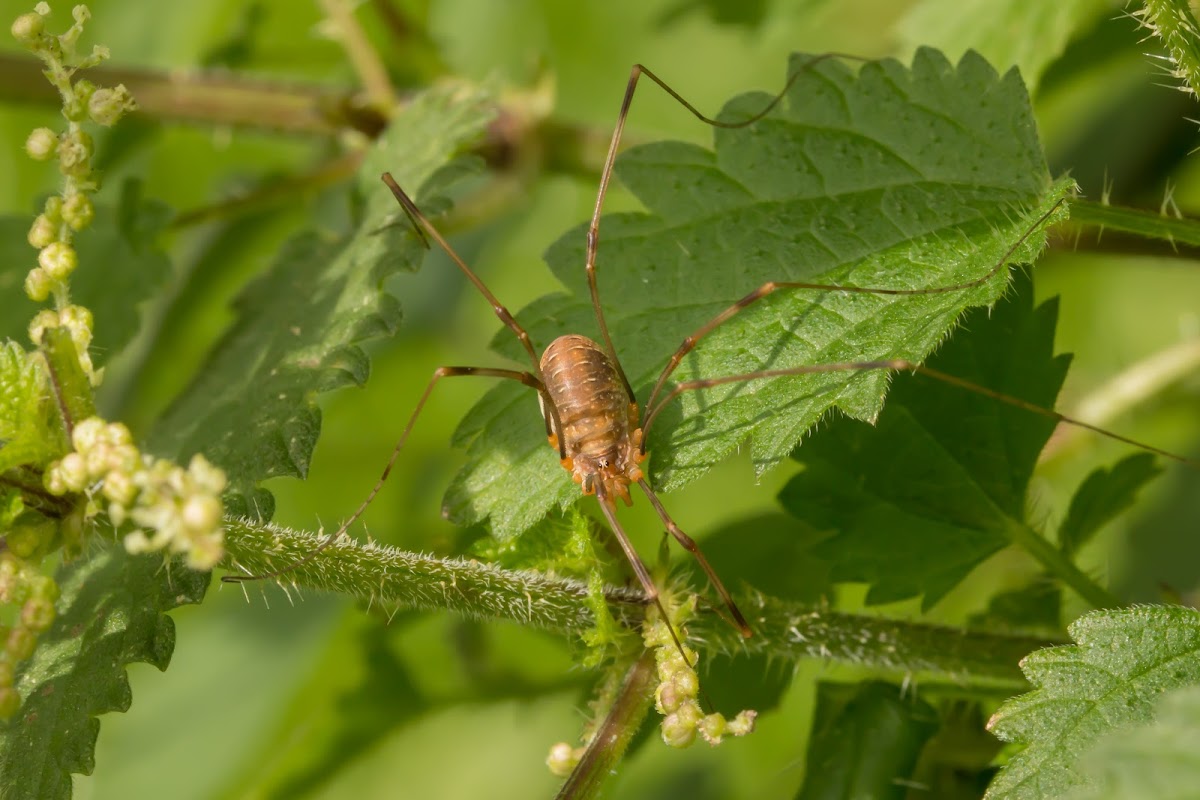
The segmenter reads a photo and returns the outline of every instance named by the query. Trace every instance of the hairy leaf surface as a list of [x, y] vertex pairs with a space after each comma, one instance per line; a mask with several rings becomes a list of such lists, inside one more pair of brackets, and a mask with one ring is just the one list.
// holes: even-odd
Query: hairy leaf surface
[[1076, 762], [1100, 736], [1128, 725], [1150, 721], [1156, 699], [1168, 690], [1200, 684], [1200, 613], [1188, 608], [1163, 606], [1093, 612], [1070, 625], [1070, 632], [1077, 645], [1046, 649], [1029, 655], [1021, 665], [1034, 690], [1004, 703], [989, 721], [988, 728], [1002, 740], [1025, 743], [1027, 747], [1009, 761], [990, 786], [986, 798], [1058, 798], [1083, 781]]
[[1121, 729], [1105, 736], [1082, 759], [1080, 771], [1090, 779], [1087, 786], [1069, 795], [1070, 800], [1138, 800], [1148, 798], [1185, 800], [1194, 797], [1200, 784], [1200, 750], [1195, 746], [1200, 739], [1200, 687], [1194, 686], [1165, 693], [1155, 705], [1153, 722]]
[[228, 472], [231, 490], [248, 498], [244, 512], [270, 516], [271, 496], [254, 488], [260, 480], [283, 475], [304, 477], [321, 424], [315, 394], [366, 380], [370, 365], [359, 343], [392, 332], [401, 318], [399, 304], [381, 288], [385, 277], [400, 269], [416, 269], [427, 251], [379, 177], [387, 169], [411, 192], [434, 192], [446, 185], [435, 178], [465, 142], [478, 135], [488, 118], [479, 95], [458, 99], [444, 90], [420, 96], [396, 119], [360, 168], [356, 187], [363, 203], [355, 230], [341, 235], [306, 230], [288, 242], [271, 268], [237, 298], [237, 320], [210, 355], [207, 364], [156, 426], [151, 443], [158, 452], [184, 458], [199, 451]]
[[174, 647], [174, 624], [165, 612], [184, 604], [201, 602], [210, 577], [175, 564], [169, 571], [159, 555], [130, 556], [117, 548], [61, 569], [56, 579], [62, 593], [56, 605], [59, 613], [49, 630], [41, 635], [33, 657], [19, 666], [16, 685], [24, 701], [18, 716], [0, 725], [0, 795], [3, 800], [70, 798], [72, 773], [90, 774], [94, 765], [93, 750], [100, 725], [98, 714], [129, 709], [132, 699], [125, 668], [132, 663], [145, 661], [165, 671]]
[[[869, 602], [889, 602], [919, 595], [930, 607], [986, 558], [1012, 542], [1016, 531], [1026, 531], [1025, 496], [1038, 456], [1055, 427], [1054, 421], [922, 375], [897, 378], [887, 406], [873, 427], [848, 418], [835, 419], [793, 455], [807, 468], [789, 482], [779, 497], [785, 509], [812, 526], [832, 533], [814, 552], [832, 563], [834, 580], [870, 582]], [[1052, 407], [1071, 359], [1052, 354], [1057, 303], [1052, 300], [1034, 309], [1031, 280], [1023, 274], [1010, 294], [988, 312], [981, 309], [968, 314], [963, 330], [928, 361], [930, 367], [1044, 407]]]

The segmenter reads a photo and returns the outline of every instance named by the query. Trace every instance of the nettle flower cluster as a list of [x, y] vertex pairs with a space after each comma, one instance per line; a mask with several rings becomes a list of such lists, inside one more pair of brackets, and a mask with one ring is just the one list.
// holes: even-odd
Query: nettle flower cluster
[[102, 370], [95, 369], [89, 354], [94, 320], [90, 309], [70, 302], [70, 277], [80, 264], [74, 238], [96, 217], [92, 199], [100, 184], [92, 164], [94, 143], [84, 124], [112, 125], [136, 106], [125, 87], [101, 88], [75, 74], [108, 59], [108, 49], [96, 46], [85, 56], [75, 52], [90, 13], [85, 5], [73, 8], [74, 24], [62, 35], [44, 31], [50, 6], [40, 2], [33, 12], [20, 15], [11, 26], [12, 35], [43, 62], [45, 75], [61, 94], [65, 130], [35, 129], [26, 140], [26, 152], [37, 161], [56, 160], [64, 182], [59, 193], [47, 199], [28, 232], [28, 242], [39, 254], [23, 285], [33, 301], [50, 303], [32, 319], [28, 334], [40, 351], [29, 353], [12, 341], [4, 344], [0, 360], [0, 405], [8, 418], [0, 420], [0, 472], [6, 471], [0, 505], [0, 604], [19, 607], [8, 625], [0, 624], [0, 719], [14, 715], [21, 704], [14, 683], [18, 665], [33, 654], [39, 634], [53, 624], [58, 587], [41, 569], [45, 557], [61, 548], [68, 558], [79, 554], [94, 517], [104, 513], [131, 554], [155, 550], [184, 556], [190, 568], [211, 570], [224, 555], [221, 494], [227, 485], [225, 475], [198, 454], [186, 468], [139, 452], [127, 427], [93, 416], [92, 388], [102, 382]]
[[[64, 180], [61, 192], [49, 198], [29, 229], [28, 242], [39, 251], [36, 265], [25, 278], [25, 292], [37, 303], [53, 299], [55, 308], [39, 311], [29, 327], [30, 340], [41, 346], [48, 330], [59, 327], [69, 333], [82, 369], [93, 386], [99, 384], [103, 371], [94, 369], [88, 350], [92, 339], [93, 319], [89, 309], [69, 302], [69, 279], [79, 263], [73, 244], [75, 234], [92, 224], [95, 213], [90, 195], [100, 188], [92, 165], [93, 139], [83, 126], [86, 121], [109, 127], [137, 106], [124, 86], [105, 88], [76, 77], [77, 71], [98, 65], [109, 57], [107, 49], [96, 45], [88, 55], [78, 56], [75, 49], [91, 12], [83, 5], [73, 8], [74, 24], [62, 35], [45, 32], [45, 19], [51, 11], [46, 3], [39, 3], [33, 12], [22, 15], [12, 24], [12, 35], [43, 61], [47, 78], [60, 92], [67, 129], [59, 133], [43, 127], [32, 131], [25, 144], [29, 156], [42, 161], [55, 157]], [[220, 495], [227, 483], [222, 472], [197, 455], [186, 470], [170, 462], [140, 453], [126, 427], [94, 417], [80, 421], [65, 420], [73, 450], [46, 468], [43, 486], [53, 495], [84, 494], [88, 499], [85, 518], [104, 510], [115, 528], [129, 521], [138, 527], [123, 538], [129, 552], [160, 550], [185, 554], [190, 567], [210, 570], [223, 555]]]
[[67, 122], [66, 130], [58, 133], [45, 127], [34, 130], [26, 140], [26, 153], [40, 162], [54, 157], [65, 180], [60, 195], [48, 197], [42, 212], [35, 220], [28, 234], [29, 243], [39, 250], [38, 266], [29, 273], [25, 282], [26, 293], [37, 303], [54, 297], [58, 306], [66, 305], [67, 280], [78, 264], [78, 257], [72, 245], [75, 233], [91, 225], [95, 210], [89, 195], [98, 189], [98, 181], [92, 169], [93, 138], [82, 126], [88, 120], [108, 128], [136, 106], [126, 87], [102, 88], [85, 79], [74, 80], [77, 71], [99, 65], [110, 56], [107, 48], [95, 46], [89, 55], [79, 56], [75, 51], [90, 13], [86, 5], [73, 8], [74, 24], [62, 35], [45, 33], [45, 18], [51, 12], [47, 3], [38, 4], [33, 12], [18, 17], [10, 28], [13, 36], [44, 62], [44, 75], [61, 94], [63, 115]]
[[106, 511], [112, 524], [118, 528], [128, 520], [139, 527], [124, 536], [124, 547], [132, 553], [162, 550], [185, 555], [190, 568], [210, 571], [223, 555], [221, 494], [226, 486], [225, 474], [197, 453], [186, 470], [171, 462], [140, 453], [126, 426], [93, 417], [76, 424], [72, 433], [73, 451], [51, 465], [44, 475], [45, 488], [52, 494], [60, 496], [71, 492], [87, 494], [95, 505], [89, 512]]
[[[655, 650], [656, 665], [659, 682], [655, 692], [656, 710], [662, 715], [661, 732], [664, 743], [671, 747], [686, 748], [695, 742], [697, 734], [712, 746], [719, 745], [725, 735], [740, 737], [753, 732], [757, 711], [744, 710], [728, 721], [720, 712], [704, 713], [699, 702], [700, 681], [695, 669], [699, 660], [698, 654], [685, 644], [677, 645], [669, 627], [662, 619], [647, 622], [643, 635], [646, 646]], [[686, 638], [686, 629], [680, 626], [679, 635]]]
[[[758, 711], [742, 710], [731, 721], [719, 712], [705, 714], [700, 704], [700, 683], [696, 667], [699, 661], [698, 653], [684, 643], [688, 632], [681, 622], [695, 610], [695, 596], [671, 613], [676, 618], [672, 623], [679, 639], [672, 632], [672, 628], [653, 609], [643, 628], [643, 641], [646, 648], [654, 651], [658, 683], [654, 693], [656, 710], [663, 717], [660, 727], [662, 739], [668, 746], [682, 749], [694, 744], [698, 736], [712, 746], [720, 745], [725, 736], [741, 737], [753, 732]], [[566, 777], [577, 766], [595, 737], [598, 729], [598, 719], [594, 717], [584, 730], [581, 746], [573, 747], [568, 742], [559, 742], [552, 746], [546, 760], [547, 767], [555, 775]], [[610, 675], [601, 687], [591, 707], [598, 715], [615, 700], [618, 689], [617, 675]]]

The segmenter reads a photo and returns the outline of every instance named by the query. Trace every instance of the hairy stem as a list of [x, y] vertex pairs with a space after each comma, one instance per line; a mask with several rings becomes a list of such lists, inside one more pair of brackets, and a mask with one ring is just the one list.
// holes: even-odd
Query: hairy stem
[[657, 683], [655, 655], [654, 650], [646, 650], [632, 665], [626, 674], [617, 695], [604, 720], [595, 733], [578, 764], [556, 796], [557, 800], [586, 800], [597, 796], [606, 779], [612, 775], [650, 708]]
[[335, 38], [339, 41], [360, 79], [373, 107], [388, 114], [395, 102], [395, 95], [385, 67], [354, 15], [354, 5], [346, 0], [321, 0], [320, 4], [330, 22], [336, 28]]
[[[362, 544], [346, 538], [338, 539], [304, 564], [297, 564], [320, 545], [325, 536], [233, 518], [226, 521], [226, 565], [241, 573], [262, 574], [298, 565], [278, 580], [299, 586], [346, 594], [386, 607], [451, 610], [474, 618], [502, 618], [541, 628], [566, 632], [580, 632], [592, 626], [592, 615], [587, 605], [587, 585], [581, 582], [549, 578], [537, 572], [505, 570], [473, 560], [445, 558], [413, 553], [374, 543]], [[612, 588], [605, 594], [619, 620], [631, 626], [639, 623], [646, 600], [640, 592]]]
[[1010, 520], [1009, 535], [1013, 542], [1031, 555], [1051, 573], [1061, 580], [1087, 602], [1097, 609], [1118, 607], [1122, 605], [1118, 599], [1079, 569], [1068, 556], [1027, 525]]
[[[755, 636], [745, 641], [736, 630], [715, 615], [700, 615], [689, 624], [695, 645], [711, 650], [769, 655], [790, 661], [814, 657], [897, 672], [946, 676], [963, 685], [1023, 687], [1025, 683], [1016, 662], [1033, 650], [1053, 643], [1035, 637], [968, 631], [958, 628], [830, 611], [755, 594], [738, 596], [737, 601], [749, 618]], [[378, 544], [341, 539], [284, 576], [292, 585], [348, 594], [379, 605], [449, 610], [476, 618], [500, 618], [575, 635], [594, 627], [587, 587], [583, 582], [549, 578], [537, 572], [506, 570], [476, 561], [415, 554]], [[227, 567], [257, 575], [294, 564], [321, 544], [323, 535], [230, 518], [226, 523]], [[632, 627], [641, 623], [646, 599], [639, 591], [611, 587], [604, 593], [618, 621]]]
[[1034, 636], [973, 631], [964, 628], [912, 622], [876, 616], [835, 612], [759, 594], [737, 597], [750, 622], [755, 636], [743, 640], [738, 631], [714, 615], [701, 615], [689, 622], [690, 640], [710, 649], [731, 653], [763, 654], [790, 661], [812, 658], [871, 667], [899, 673], [919, 673], [949, 677], [958, 685], [974, 684], [973, 688], [1002, 687], [1019, 690], [1027, 684], [1017, 664], [1028, 653], [1054, 643]]
[[1078, 198], [1070, 200], [1071, 226], [1089, 226], [1135, 234], [1142, 237], [1193, 246], [1200, 246], [1200, 221], [1165, 216], [1157, 212], [1120, 207]]

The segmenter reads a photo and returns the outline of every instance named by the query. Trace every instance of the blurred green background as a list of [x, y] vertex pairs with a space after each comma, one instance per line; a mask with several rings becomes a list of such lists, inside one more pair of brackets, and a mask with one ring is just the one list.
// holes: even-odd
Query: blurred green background
[[[547, 797], [558, 784], [542, 764], [551, 743], [577, 737], [592, 677], [574, 665], [572, 644], [505, 624], [478, 625], [444, 615], [401, 614], [389, 621], [338, 598], [214, 584], [205, 605], [175, 611], [179, 644], [165, 675], [141, 664], [131, 668], [134, 700], [130, 713], [103, 717], [94, 775], [74, 782], [80, 798], [359, 797]], [[868, 0], [689, 0], [584, 2], [428, 0], [387, 4], [413, 22], [417, 32], [397, 44], [380, 25], [379, 4], [363, 4], [359, 16], [400, 85], [451, 76], [488, 83], [502, 95], [552, 89], [552, 121], [603, 140], [612, 128], [631, 63], [645, 62], [702, 110], [715, 111], [733, 93], [781, 87], [788, 53], [830, 51], [906, 58], [918, 42], [941, 46], [955, 59], [972, 42], [996, 59], [1016, 51], [1024, 63], [1052, 172], [1071, 172], [1089, 197], [1157, 209], [1168, 191], [1185, 214], [1200, 215], [1195, 106], [1143, 52], [1155, 49], [1111, 3], [1065, 2], [1063, 31], [996, 30], [995, 9], [1023, 3]], [[324, 429], [306, 482], [276, 480], [277, 522], [310, 529], [339, 520], [365, 496], [434, 366], [496, 363], [485, 347], [500, 325], [444, 258], [432, 256], [421, 273], [394, 281], [407, 318], [396, 339], [373, 348], [372, 378], [365, 388], [324, 398]], [[265, 267], [284, 238], [328, 211], [316, 190], [241, 216], [174, 232], [169, 243], [175, 269], [169, 298], [143, 309], [147, 331], [112, 367], [100, 399], [103, 411], [143, 431], [180, 387], [231, 316], [228, 304], [245, 281]], [[1088, 232], [1078, 241], [1060, 241], [1036, 269], [1040, 296], [1063, 295], [1058, 347], [1077, 356], [1060, 408], [1068, 410], [1120, 371], [1200, 332], [1200, 272], [1186, 254]], [[116, 64], [164, 70], [204, 65], [249, 73], [264, 79], [351, 87], [356, 79], [340, 47], [323, 35], [318, 5], [286, 1], [177, 3], [99, 0], [85, 40], [110, 46]], [[751, 739], [678, 753], [650, 741], [630, 758], [607, 796], [630, 798], [785, 798], [800, 786], [816, 678], [856, 677], [853, 670], [814, 662], [774, 666], [764, 682], [785, 692]], [[338, 152], [338, 143], [295, 136], [142, 120], [101, 140], [108, 194], [131, 175], [146, 181], [146, 193], [184, 212], [214, 203], [271, 176], [303, 173]], [[458, 250], [511, 309], [557, 288], [540, 254], [562, 231], [588, 217], [597, 184], [594, 169], [549, 170], [520, 152], [500, 208], [452, 238]], [[1153, 497], [1087, 551], [1088, 566], [1130, 600], [1156, 600], [1165, 586], [1185, 594], [1200, 585], [1200, 479], [1175, 468], [1148, 490]], [[407, 548], [450, 553], [471, 537], [440, 520], [440, 498], [462, 456], [447, 444], [456, 422], [488, 386], [453, 381], [439, 390], [393, 476], [365, 520], [372, 536]], [[785, 465], [756, 482], [747, 460], [737, 457], [666, 501], [681, 524], [699, 539], [750, 515], [769, 512], [792, 467]], [[0, 212], [28, 213], [57, 180], [51, 169], [26, 159], [18, 144], [34, 126], [57, 123], [54, 107], [8, 103], [1, 106]], [[1110, 425], [1176, 452], [1200, 454], [1200, 376], [1193, 375]], [[1062, 519], [1064, 499], [1086, 471], [1128, 451], [1093, 437], [1077, 437], [1040, 477], [1031, 502], [1047, 522]], [[631, 141], [668, 137], [707, 144], [710, 132], [649, 86], [639, 93], [626, 132]], [[988, 600], [965, 585], [933, 609], [936, 620], [960, 621]], [[642, 552], [654, 553], [661, 531], [644, 502], [624, 516]], [[1003, 556], [984, 568], [1015, 586], [1032, 573], [1026, 558]], [[31, 6], [2, 0], [6, 20]], [[610, 211], [633, 202], [619, 190], [610, 195]], [[915, 603], [882, 610], [915, 617]], [[859, 595], [848, 589], [837, 596], [849, 607]]]

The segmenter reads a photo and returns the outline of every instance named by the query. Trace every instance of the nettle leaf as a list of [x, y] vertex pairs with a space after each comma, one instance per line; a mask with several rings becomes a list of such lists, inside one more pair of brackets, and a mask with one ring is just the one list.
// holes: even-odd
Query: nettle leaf
[[[75, 243], [80, 265], [71, 276], [71, 301], [92, 311], [94, 336], [90, 349], [95, 366], [102, 366], [122, 349], [136, 334], [140, 326], [139, 305], [161, 288], [170, 275], [170, 261], [156, 242], [170, 219], [170, 210], [162, 203], [142, 198], [140, 182], [128, 181], [122, 186], [117, 206], [98, 205], [93, 223], [79, 234]], [[6, 310], [0, 320], [0, 339], [10, 338], [22, 343], [28, 341], [28, 324], [45, 304], [34, 304], [25, 294], [23, 287], [26, 274], [36, 265], [37, 251], [28, 245], [26, 237], [33, 220], [31, 216], [0, 216], [0, 307]]]
[[1200, 687], [1194, 686], [1165, 693], [1155, 705], [1154, 722], [1122, 729], [1104, 736], [1080, 762], [1080, 771], [1089, 778], [1089, 786], [1069, 794], [1070, 800], [1129, 800], [1179, 798], [1194, 798], [1200, 785], [1200, 749], [1195, 745], [1200, 739]]
[[[873, 427], [847, 418], [836, 419], [795, 452], [795, 458], [806, 466], [779, 494], [783, 508], [812, 526], [833, 534], [812, 551], [833, 564], [833, 580], [870, 582], [869, 603], [883, 603], [922, 595], [925, 608], [933, 605], [982, 561], [1012, 542], [1016, 531], [1029, 531], [1025, 521], [1025, 496], [1038, 456], [1055, 427], [1055, 421], [924, 376], [902, 376], [895, 381], [889, 403]], [[930, 367], [1046, 408], [1053, 406], [1071, 358], [1052, 354], [1058, 302], [1052, 300], [1033, 308], [1031, 279], [1022, 273], [1015, 281], [1014, 290], [989, 311], [978, 309], [967, 316], [963, 330], [927, 362]]]
[[[1068, 630], [1078, 645], [1050, 648], [1030, 654], [1020, 665], [1035, 690], [1005, 702], [988, 722], [989, 729], [1003, 741], [1026, 743], [1026, 748], [1012, 758], [989, 787], [986, 798], [1060, 798], [1069, 789], [1084, 783], [1078, 760], [1103, 734], [1152, 719], [1155, 701], [1166, 691], [1200, 684], [1200, 613], [1190, 608], [1161, 606], [1093, 612], [1073, 623]], [[1141, 796], [1160, 796], [1151, 792]]]
[[114, 548], [85, 561], [81, 559], [60, 570], [56, 578], [62, 593], [57, 603], [58, 615], [50, 629], [40, 636], [34, 655], [18, 667], [16, 686], [23, 700], [19, 715], [0, 726], [0, 799], [35, 798], [46, 800], [71, 797], [71, 773], [90, 774], [94, 765], [93, 751], [100, 724], [95, 717], [103, 713], [128, 710], [132, 699], [125, 668], [132, 663], [145, 661], [165, 671], [174, 647], [174, 625], [164, 612], [181, 605], [201, 602], [209, 580], [209, 573], [196, 573], [177, 564], [169, 571], [159, 556], [131, 556]]
[[57, 455], [61, 434], [57, 434], [57, 422], [51, 417], [52, 409], [47, 399], [49, 395], [45, 369], [40, 369], [36, 360], [13, 341], [2, 341], [0, 345], [0, 473], [23, 464], [40, 464]]
[[[806, 281], [910, 289], [950, 286], [985, 276], [1067, 188], [1050, 183], [1024, 87], [1016, 71], [1000, 77], [976, 54], [968, 54], [956, 67], [935, 51], [921, 50], [911, 70], [892, 60], [850, 66], [829, 58], [805, 70], [808, 56], [793, 57], [789, 72], [802, 72], [776, 111], [748, 128], [714, 130], [715, 151], [673, 142], [634, 147], [618, 160], [617, 176], [644, 202], [647, 212], [605, 216], [600, 232], [599, 285], [616, 348], [641, 401], [679, 342], [730, 304], [767, 281]], [[673, 377], [677, 381], [815, 364], [901, 357], [921, 360], [946, 336], [965, 307], [992, 304], [1003, 291], [1007, 277], [1002, 269], [995, 279], [967, 291], [903, 297], [808, 291], [777, 292], [706, 336]], [[667, 408], [649, 432], [651, 480], [662, 490], [675, 489], [698, 477], [748, 439], [758, 472], [781, 461], [830, 406], [867, 421], [879, 414], [888, 379], [882, 372], [841, 373], [728, 385], [685, 394]], [[580, 495], [546, 443], [535, 395], [522, 387], [500, 385], [465, 418], [456, 438], [468, 446], [469, 460], [446, 495], [447, 511], [459, 523], [489, 520], [496, 536], [512, 536]], [[583, 274], [585, 234], [581, 225], [549, 249], [547, 261], [572, 294], [544, 297], [518, 314], [539, 347], [568, 332], [598, 337]], [[734, 98], [721, 114], [726, 121], [744, 119], [768, 105], [769, 95], [753, 94]], [[1041, 232], [1032, 232], [1010, 260], [1028, 261], [1043, 243]], [[519, 361], [520, 349], [505, 331], [495, 349]]]
[[1127, 457], [1110, 468], [1097, 468], [1085, 480], [1073, 496], [1066, 518], [1060, 527], [1059, 538], [1061, 548], [1069, 555], [1074, 554], [1094, 537], [1102, 527], [1133, 504], [1139, 489], [1161, 472], [1152, 453], [1139, 453]]
[[416, 270], [427, 252], [379, 176], [387, 169], [410, 191], [437, 192], [447, 184], [437, 176], [464, 144], [478, 135], [488, 120], [481, 95], [461, 96], [461, 92], [435, 91], [418, 97], [395, 119], [358, 171], [357, 190], [364, 201], [356, 230], [340, 236], [308, 230], [290, 240], [268, 272], [244, 290], [236, 303], [238, 318], [210, 355], [200, 373], [159, 422], [150, 439], [154, 450], [183, 459], [199, 451], [228, 472], [231, 490], [247, 499], [241, 511], [269, 517], [273, 502], [265, 490], [254, 491], [259, 480], [283, 475], [304, 477], [321, 423], [316, 393], [366, 381], [370, 364], [359, 343], [392, 333], [400, 319], [398, 302], [382, 290], [382, 281], [399, 269]]
[[938, 714], [932, 706], [891, 684], [874, 681], [853, 686], [824, 682], [818, 683], [816, 715], [807, 753], [805, 781], [796, 800], [818, 800], [853, 797], [868, 797], [880, 800], [901, 800], [908, 795], [914, 770], [924, 745], [939, 730]]

